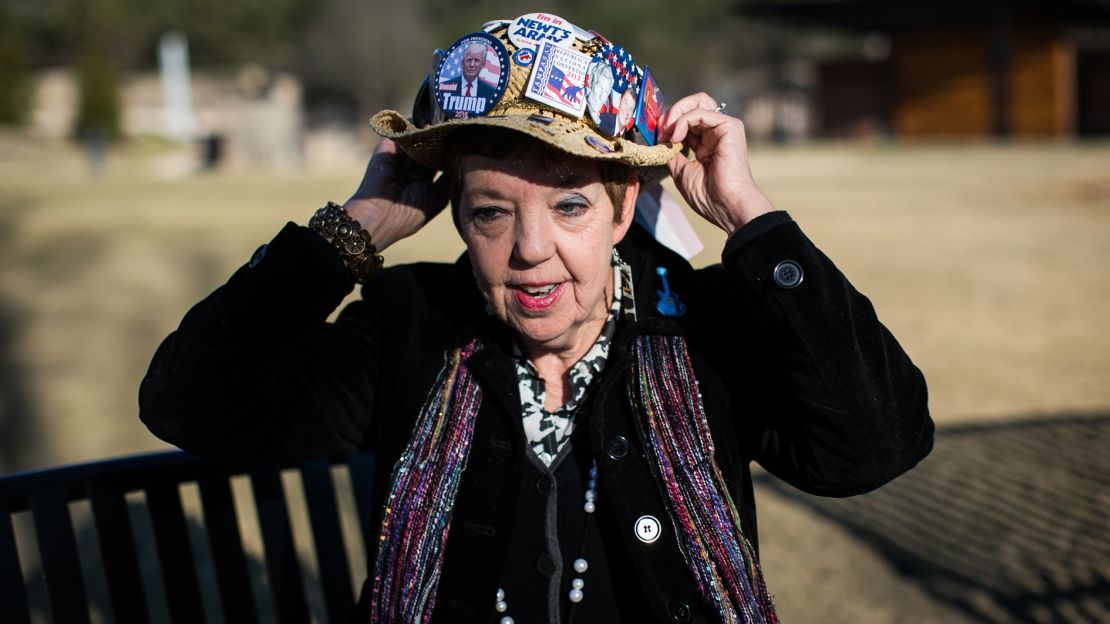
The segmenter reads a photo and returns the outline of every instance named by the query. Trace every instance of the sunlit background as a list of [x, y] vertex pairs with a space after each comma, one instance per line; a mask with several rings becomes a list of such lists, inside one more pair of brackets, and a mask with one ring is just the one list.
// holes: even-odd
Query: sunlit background
[[[1110, 1], [822, 0], [551, 1], [543, 6], [493, 2], [342, 0], [0, 0], [0, 473], [166, 448], [137, 421], [136, 389], [155, 348], [191, 305], [217, 286], [289, 220], [303, 222], [326, 200], [342, 201], [354, 190], [375, 140], [365, 121], [383, 107], [407, 112], [433, 53], [486, 21], [541, 10], [553, 12], [625, 46], [640, 65], [649, 64], [670, 100], [704, 89], [746, 121], [756, 179], [871, 300], [929, 381], [933, 414], [940, 428], [935, 453], [914, 472], [876, 493], [843, 501], [815, 500], [758, 473], [761, 544], [767, 579], [785, 622], [1109, 622], [1110, 618], [1110, 124]], [[463, 249], [448, 219], [439, 218], [420, 234], [387, 250], [387, 265], [423, 260], [453, 261]], [[692, 260], [698, 266], [716, 262], [725, 237], [689, 213], [706, 249]]]

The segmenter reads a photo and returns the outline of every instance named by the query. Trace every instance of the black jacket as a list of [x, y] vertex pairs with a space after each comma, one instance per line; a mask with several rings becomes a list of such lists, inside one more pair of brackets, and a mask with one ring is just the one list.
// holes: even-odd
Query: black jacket
[[[486, 345], [469, 359], [484, 396], [452, 523], [436, 605], [437, 622], [496, 622], [493, 597], [506, 571], [572, 576], [573, 572], [530, 559], [536, 546], [521, 527], [547, 496], [557, 496], [564, 509], [582, 506], [583, 470], [596, 458], [601, 476], [597, 524], [585, 538], [595, 560], [608, 571], [598, 584], [591, 580], [575, 619], [581, 622], [616, 621], [616, 610], [625, 621], [716, 621], [701, 603], [679, 551], [662, 498], [644, 458], [626, 388], [630, 339], [641, 333], [683, 334], [689, 346], [716, 447], [716, 458], [753, 544], [757, 540], [750, 460], [807, 493], [847, 497], [877, 488], [912, 467], [931, 450], [933, 433], [923, 376], [876, 317], [869, 303], [782, 211], [758, 218], [730, 238], [719, 265], [696, 270], [635, 226], [617, 248], [633, 270], [639, 321], [619, 325], [606, 368], [593, 387], [572, 441], [576, 461], [564, 462], [555, 483], [539, 484], [540, 473], [525, 458], [519, 399], [507, 328], [485, 312], [465, 256], [454, 265], [418, 264], [388, 268], [364, 287], [362, 299], [347, 306], [333, 323], [326, 322], [353, 284], [335, 252], [312, 231], [291, 224], [222, 287], [193, 308], [157, 351], [140, 392], [141, 417], [156, 435], [195, 454], [215, 458], [274, 462], [374, 448], [379, 459], [377, 494], [386, 492], [389, 475], [448, 350], [480, 337]], [[655, 311], [658, 266], [668, 267], [670, 284], [688, 307], [685, 317], [665, 318]], [[635, 521], [650, 514], [663, 523], [663, 538], [646, 545], [632, 534]], [[509, 607], [518, 622], [534, 621], [523, 614], [534, 602], [516, 596]], [[782, 275], [782, 261], [793, 261], [802, 275]], [[558, 613], [567, 614], [565, 591]]]

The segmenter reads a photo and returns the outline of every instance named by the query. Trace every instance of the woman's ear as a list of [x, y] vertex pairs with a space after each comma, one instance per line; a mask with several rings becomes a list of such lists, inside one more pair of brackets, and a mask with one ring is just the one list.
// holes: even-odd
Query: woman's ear
[[614, 245], [621, 241], [626, 234], [633, 221], [636, 204], [640, 187], [640, 181], [636, 169], [629, 167], [629, 179], [626, 186], [620, 213], [620, 218], [619, 222], [615, 224], [613, 243]]

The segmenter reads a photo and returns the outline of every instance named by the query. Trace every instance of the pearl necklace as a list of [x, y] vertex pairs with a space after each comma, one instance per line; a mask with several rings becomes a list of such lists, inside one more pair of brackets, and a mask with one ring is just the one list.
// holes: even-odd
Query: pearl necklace
[[[598, 472], [595, 459], [589, 471], [589, 479], [584, 498], [583, 508], [587, 516], [587, 528], [589, 519], [596, 509], [597, 491], [597, 478]], [[502, 615], [498, 624], [514, 624], [514, 620], [511, 616], [507, 615], [508, 605], [505, 592], [502, 588], [498, 588], [496, 595], [495, 610]], [[585, 583], [581, 576], [576, 576], [571, 582], [571, 589], [568, 595], [569, 600], [575, 604], [581, 602], [584, 596], [583, 591]], [[583, 557], [579, 557], [573, 563], [573, 568], [578, 575], [584, 574], [588, 569], [588, 561]], [[584, 533], [582, 547], [586, 546]]]

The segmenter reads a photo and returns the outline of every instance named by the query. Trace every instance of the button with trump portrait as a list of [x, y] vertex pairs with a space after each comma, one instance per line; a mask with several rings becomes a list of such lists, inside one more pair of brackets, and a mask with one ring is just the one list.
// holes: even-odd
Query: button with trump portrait
[[485, 115], [497, 104], [505, 90], [509, 74], [509, 60], [507, 51], [498, 39], [484, 32], [477, 32], [463, 36], [447, 48], [435, 72], [433, 83], [434, 93], [446, 119], [463, 119]]

